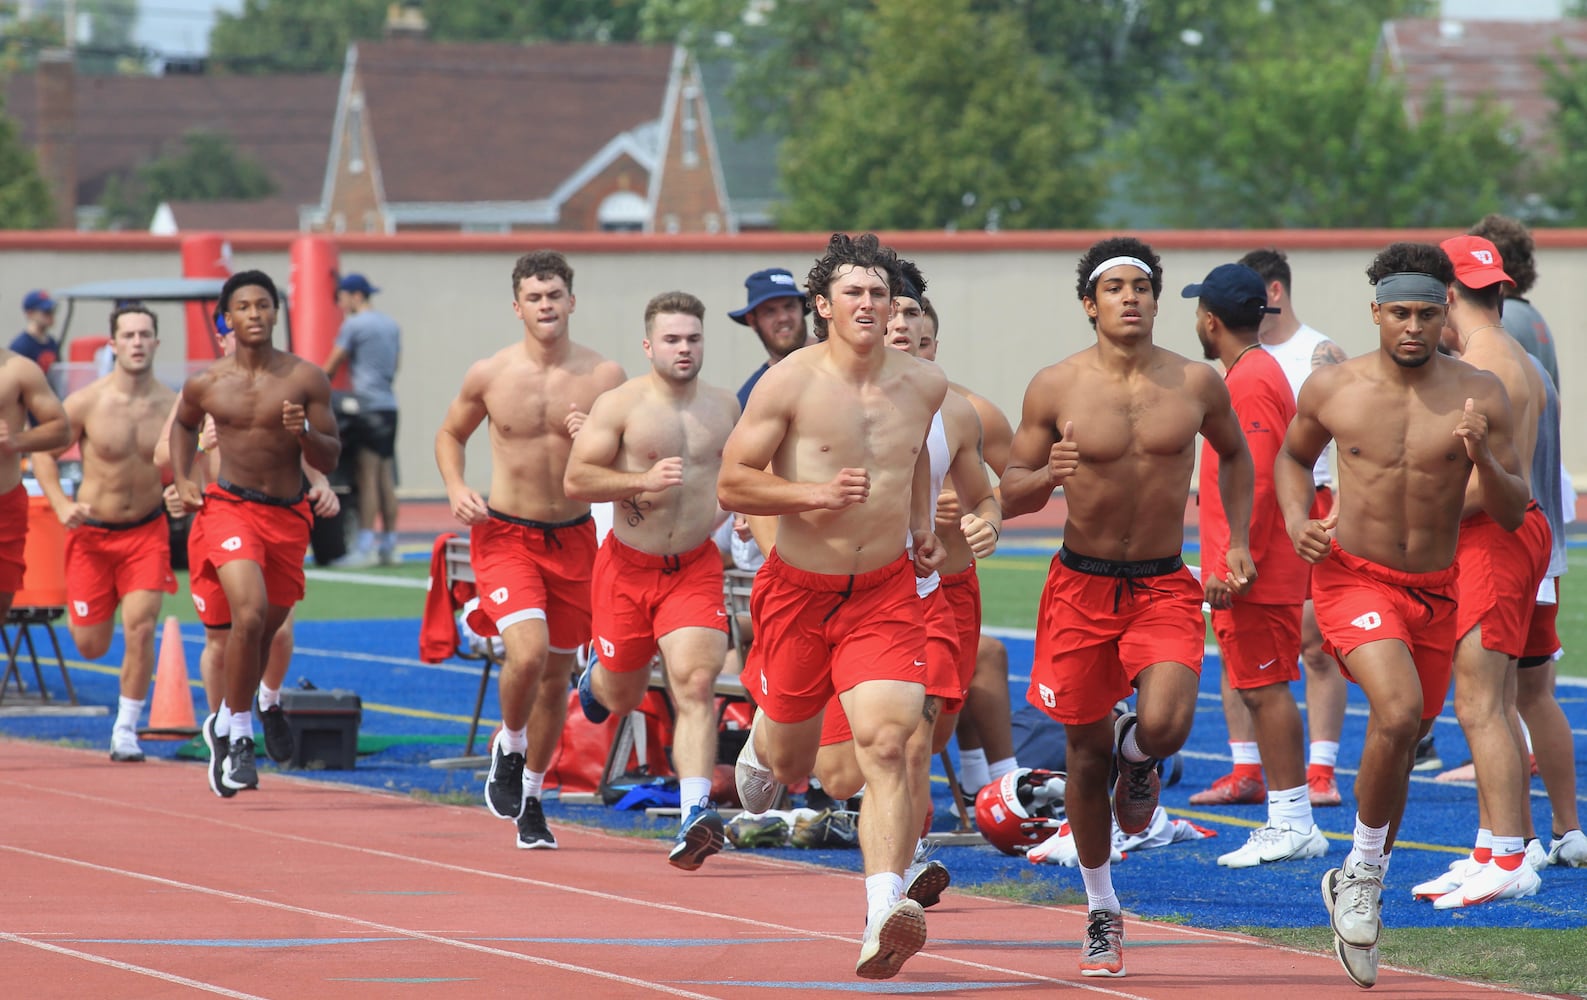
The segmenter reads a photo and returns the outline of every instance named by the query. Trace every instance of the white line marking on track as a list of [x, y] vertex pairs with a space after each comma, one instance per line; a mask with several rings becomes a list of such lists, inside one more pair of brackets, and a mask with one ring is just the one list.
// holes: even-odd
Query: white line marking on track
[[336, 583], [353, 584], [424, 590], [428, 589], [428, 578], [416, 578], [333, 570], [305, 569], [304, 574], [307, 579]]
[[167, 982], [238, 1000], [266, 1000], [255, 995], [236, 991], [215, 985], [168, 973], [36, 940], [12, 933], [0, 932], [1, 940], [99, 964], [122, 971], [131, 972]]

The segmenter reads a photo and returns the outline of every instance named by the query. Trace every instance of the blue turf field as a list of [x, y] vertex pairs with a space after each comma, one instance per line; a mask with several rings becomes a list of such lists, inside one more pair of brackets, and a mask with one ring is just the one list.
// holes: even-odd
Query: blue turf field
[[[1185, 755], [1183, 782], [1164, 791], [1163, 804], [1173, 813], [1219, 830], [1216, 838], [1134, 854], [1115, 868], [1115, 882], [1126, 907], [1147, 916], [1179, 916], [1198, 926], [1312, 926], [1322, 921], [1317, 885], [1322, 871], [1343, 859], [1353, 821], [1350, 786], [1366, 721], [1364, 702], [1352, 686], [1339, 764], [1345, 807], [1316, 811], [1331, 846], [1328, 858], [1231, 872], [1216, 865], [1216, 856], [1237, 847], [1266, 814], [1263, 806], [1191, 809], [1187, 797], [1229, 769], [1214, 659], [1210, 658], [1203, 679], [1197, 723]], [[300, 773], [395, 791], [444, 792], [478, 787], [473, 771], [432, 769], [429, 759], [461, 754], [479, 674], [476, 664], [460, 661], [428, 666], [417, 661], [417, 620], [300, 623], [289, 685], [306, 678], [321, 688], [350, 688], [364, 699], [363, 737], [400, 737], [403, 741], [361, 758], [354, 770]], [[1385, 919], [1390, 926], [1497, 926], [1563, 928], [1587, 926], [1587, 869], [1547, 868], [1541, 893], [1533, 898], [1441, 913], [1410, 899], [1409, 886], [1437, 874], [1468, 849], [1475, 823], [1475, 791], [1471, 785], [1446, 785], [1417, 774], [1389, 878]], [[941, 855], [959, 883], [1038, 879], [1079, 890], [1079, 872], [1005, 856], [986, 846], [944, 849]], [[108, 751], [110, 717], [24, 717], [0, 713], [0, 733], [27, 738], [76, 741]], [[77, 664], [72, 675], [83, 704], [114, 707], [118, 689], [112, 665], [119, 656], [119, 640], [103, 664]], [[1561, 685], [1560, 698], [1577, 738], [1578, 801], [1587, 800], [1587, 686]], [[634, 814], [548, 803], [550, 818], [618, 826], [636, 825]], [[1469, 759], [1460, 729], [1447, 705], [1434, 731], [1447, 767]], [[1023, 704], [1030, 641], [1009, 637], [1015, 705]], [[805, 852], [788, 848], [787, 856], [858, 869], [857, 851]], [[190, 678], [196, 680], [200, 634], [196, 625], [183, 627]], [[1539, 783], [1533, 781], [1534, 816], [1546, 840], [1550, 814]], [[936, 784], [937, 829], [951, 829], [946, 785]], [[151, 755], [173, 756], [180, 744], [144, 741]], [[192, 794], [209, 795], [202, 767], [193, 764]], [[497, 713], [493, 681], [485, 706], [486, 736]], [[501, 822], [503, 849], [511, 849], [512, 827]], [[52, 694], [62, 694], [58, 678], [45, 672]], [[479, 822], [500, 824], [481, 809]], [[76, 657], [62, 629], [68, 659]]]

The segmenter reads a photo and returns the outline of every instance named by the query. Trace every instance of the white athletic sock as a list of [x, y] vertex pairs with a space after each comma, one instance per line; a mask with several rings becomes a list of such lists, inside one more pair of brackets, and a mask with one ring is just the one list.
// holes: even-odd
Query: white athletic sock
[[1323, 766], [1332, 768], [1336, 766], [1340, 742], [1319, 740], [1310, 742], [1308, 763], [1312, 765]]
[[134, 732], [145, 704], [145, 700], [119, 697], [117, 716], [112, 729]]
[[1093, 869], [1081, 865], [1080, 869], [1088, 901], [1088, 910], [1107, 910], [1114, 913], [1120, 913], [1122, 909], [1111, 880], [1111, 862], [1105, 861], [1100, 867]]
[[682, 818], [686, 820], [691, 808], [697, 805], [706, 806], [710, 805], [710, 798], [712, 782], [710, 778], [700, 777], [682, 777], [679, 781]]
[[257, 694], [259, 710], [263, 712], [281, 703], [281, 688], [271, 688], [261, 682]]
[[973, 794], [992, 780], [984, 747], [967, 750], [961, 749], [959, 756], [960, 760], [958, 774], [961, 790], [966, 793]]
[[525, 754], [528, 748], [527, 733], [527, 728], [512, 730], [508, 729], [504, 726], [502, 730], [502, 748], [505, 753], [512, 753]]
[[1230, 740], [1229, 744], [1233, 765], [1251, 765], [1260, 766], [1261, 760], [1258, 745], [1255, 741], [1247, 742]]
[[1120, 751], [1125, 760], [1131, 763], [1141, 763], [1150, 759], [1150, 755], [1146, 754], [1140, 747], [1137, 738], [1139, 730], [1139, 723], [1130, 726], [1121, 742]]
[[248, 739], [253, 739], [253, 718], [251, 710], [245, 710], [240, 712], [232, 711], [229, 726], [229, 738], [233, 740]]
[[1278, 827], [1286, 823], [1293, 829], [1302, 832], [1310, 830], [1314, 824], [1312, 809], [1310, 802], [1308, 786], [1304, 784], [1295, 788], [1279, 790], [1270, 790], [1268, 794], [1268, 822], [1270, 826]]
[[216, 735], [220, 737], [229, 737], [230, 731], [230, 709], [223, 698], [215, 714], [215, 722], [214, 727]]
[[902, 898], [904, 885], [902, 876], [891, 871], [865, 877], [867, 901], [867, 928], [872, 925], [883, 916]]
[[1346, 860], [1377, 866], [1382, 865], [1385, 854], [1384, 848], [1387, 840], [1388, 823], [1376, 828], [1365, 825], [1358, 813], [1356, 817], [1353, 839], [1353, 847]]
[[540, 798], [542, 791], [546, 772], [537, 772], [526, 768], [523, 775], [524, 798]]
[[997, 781], [1007, 774], [1017, 769], [1019, 765], [1016, 757], [1011, 756], [991, 763], [989, 767], [989, 776], [988, 783]]

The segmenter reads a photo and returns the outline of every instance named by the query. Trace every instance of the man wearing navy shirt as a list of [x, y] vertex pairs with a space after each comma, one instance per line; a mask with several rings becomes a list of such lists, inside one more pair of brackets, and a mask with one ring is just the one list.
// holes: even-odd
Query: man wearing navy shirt
[[805, 345], [807, 338], [806, 317], [810, 310], [809, 303], [790, 272], [781, 268], [771, 268], [755, 272], [746, 278], [747, 304], [741, 309], [727, 313], [735, 322], [749, 327], [756, 332], [767, 352], [768, 360], [749, 377], [737, 394], [741, 409], [745, 406], [753, 387], [771, 366]]
[[56, 304], [45, 290], [33, 290], [26, 295], [23, 304], [26, 320], [26, 328], [10, 343], [10, 350], [32, 360], [47, 374], [51, 366], [59, 357], [59, 342], [50, 333], [55, 321]]

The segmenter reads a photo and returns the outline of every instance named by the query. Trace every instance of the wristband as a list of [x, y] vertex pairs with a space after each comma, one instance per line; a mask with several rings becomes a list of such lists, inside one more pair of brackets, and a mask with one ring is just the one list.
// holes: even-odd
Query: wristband
[[994, 531], [994, 541], [1000, 540], [1000, 530], [998, 526], [987, 521], [988, 526]]
[[304, 418], [302, 431], [300, 432], [299, 436], [307, 436], [312, 430], [309, 419], [305, 416]]

